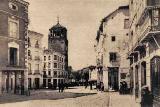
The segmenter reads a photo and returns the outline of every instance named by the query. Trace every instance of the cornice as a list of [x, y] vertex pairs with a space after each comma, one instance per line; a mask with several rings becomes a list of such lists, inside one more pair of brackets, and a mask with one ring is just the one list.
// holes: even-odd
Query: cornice
[[15, 1], [20, 3], [26, 6], [30, 5], [28, 4], [30, 3], [23, 0], [8, 0], [11, 1]]

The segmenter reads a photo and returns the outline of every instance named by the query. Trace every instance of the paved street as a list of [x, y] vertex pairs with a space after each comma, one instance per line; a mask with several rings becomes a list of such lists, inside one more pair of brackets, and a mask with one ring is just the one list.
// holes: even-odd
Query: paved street
[[0, 103], [0, 107], [13, 107], [13, 105], [17, 107], [40, 107], [139, 107], [138, 104], [135, 103], [133, 99], [130, 95], [119, 95], [119, 93], [115, 92], [109, 92], [111, 93], [105, 92], [98, 92], [95, 90], [84, 89], [84, 87], [77, 87], [69, 89], [68, 89], [63, 93], [58, 93], [58, 91], [56, 90], [46, 90], [32, 91], [32, 92], [31, 96], [27, 97], [28, 96], [21, 96], [11, 95], [4, 98], [0, 97], [1, 98], [0, 101], [2, 103], [3, 100], [3, 104], [1, 104]]

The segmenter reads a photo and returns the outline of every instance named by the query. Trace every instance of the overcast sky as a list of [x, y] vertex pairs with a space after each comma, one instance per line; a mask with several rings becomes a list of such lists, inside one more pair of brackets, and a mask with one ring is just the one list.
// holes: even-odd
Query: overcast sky
[[47, 46], [48, 30], [50, 28], [57, 23], [57, 16], [61, 17], [60, 18], [60, 24], [66, 27], [68, 31], [69, 49], [69, 65], [70, 65], [76, 70], [80, 69], [87, 66], [88, 65], [95, 65], [96, 60], [95, 57], [94, 46], [96, 35], [101, 19], [106, 16], [111, 12], [115, 10], [118, 6], [127, 4], [126, 0], [27, 0], [30, 4], [29, 9], [29, 14], [30, 22], [29, 29], [32, 30], [36, 31], [45, 35], [43, 40], [44, 46], [48, 47]]

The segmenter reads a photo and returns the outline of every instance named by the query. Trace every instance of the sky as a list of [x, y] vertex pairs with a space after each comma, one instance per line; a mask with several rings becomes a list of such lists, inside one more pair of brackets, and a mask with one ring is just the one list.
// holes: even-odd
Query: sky
[[69, 53], [69, 63], [73, 68], [75, 70], [81, 69], [87, 66], [92, 65], [96, 65], [96, 55], [94, 51], [94, 48], [95, 40], [98, 28], [102, 19], [103, 18], [116, 9], [121, 5], [125, 5], [128, 3], [127, 0], [28, 0], [29, 4], [30, 2], [29, 9], [29, 16], [30, 22], [29, 29], [44, 34], [43, 43], [43, 47], [47, 47], [48, 42], [47, 40], [48, 38], [49, 28], [57, 24], [57, 17], [59, 17], [60, 23], [62, 25], [66, 27], [68, 31], [69, 50], [68, 55]]

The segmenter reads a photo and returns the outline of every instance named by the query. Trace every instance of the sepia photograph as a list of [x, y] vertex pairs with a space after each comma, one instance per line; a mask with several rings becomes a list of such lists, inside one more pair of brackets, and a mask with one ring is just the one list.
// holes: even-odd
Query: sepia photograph
[[0, 107], [160, 107], [160, 0], [0, 0]]

